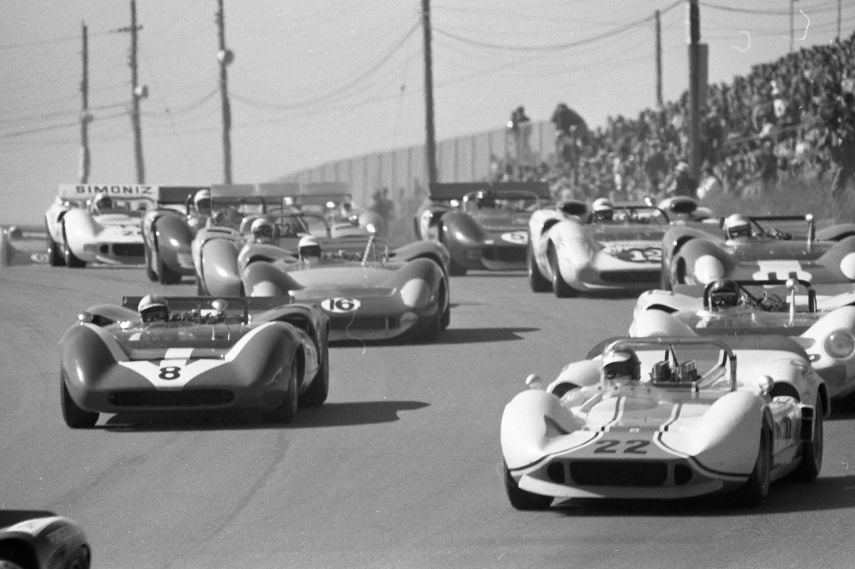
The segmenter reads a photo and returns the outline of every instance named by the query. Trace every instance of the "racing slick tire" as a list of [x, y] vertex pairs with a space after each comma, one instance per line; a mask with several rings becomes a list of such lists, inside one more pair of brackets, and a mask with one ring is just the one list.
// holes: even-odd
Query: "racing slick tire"
[[154, 269], [152, 261], [152, 254], [150, 248], [146, 245], [144, 248], [146, 277], [152, 282], [158, 282], [158, 275]]
[[86, 262], [75, 256], [68, 245], [65, 229], [65, 225], [63, 223], [63, 250], [64, 264], [70, 268], [85, 268]]
[[292, 422], [296, 415], [298, 408], [299, 401], [298, 396], [298, 387], [297, 376], [299, 372], [299, 367], [297, 363], [297, 358], [295, 357], [290, 367], [288, 388], [286, 396], [282, 403], [274, 409], [263, 413], [263, 417], [266, 422], [277, 423], [288, 423]]
[[822, 400], [818, 398], [815, 410], [813, 436], [812, 440], [803, 443], [802, 456], [799, 464], [793, 474], [793, 479], [798, 481], [809, 482], [815, 480], [818, 476], [822, 467], [823, 457], [824, 438], [823, 425], [823, 407]]
[[758, 506], [764, 501], [769, 492], [771, 481], [772, 455], [772, 434], [770, 429], [764, 421], [761, 433], [757, 459], [753, 470], [749, 478], [736, 495], [742, 505], [751, 507]]
[[552, 274], [552, 289], [556, 297], [561, 298], [567, 298], [577, 296], [576, 290], [566, 283], [561, 275], [556, 252], [554, 248], [549, 248], [548, 257]]
[[510, 474], [507, 464], [503, 464], [504, 483], [507, 496], [511, 505], [518, 510], [544, 510], [549, 508], [553, 501], [553, 497], [536, 494], [520, 489], [518, 485]]
[[[451, 276], [462, 276], [466, 275], [467, 271], [466, 267], [459, 264], [454, 260], [453, 256], [449, 256], [448, 274]], [[445, 248], [449, 248], [444, 232], [440, 232], [439, 240]]]
[[549, 292], [552, 288], [550, 281], [545, 278], [540, 271], [537, 265], [532, 245], [529, 243], [526, 256], [527, 258], [527, 271], [530, 287], [533, 292]]
[[46, 224], [47, 255], [50, 266], [55, 267], [64, 265], [65, 261], [62, 254], [60, 245], [55, 241], [54, 241]]
[[168, 266], [163, 262], [162, 258], [158, 257], [157, 262], [157, 272], [160, 284], [180, 284], [182, 276], [180, 272], [175, 271]]
[[322, 351], [321, 358], [321, 368], [317, 375], [313, 380], [308, 389], [299, 396], [299, 406], [315, 407], [319, 407], [326, 401], [329, 391], [329, 352], [328, 345], [325, 345]]
[[61, 370], [60, 378], [61, 390], [61, 405], [63, 417], [65, 422], [68, 427], [75, 429], [91, 428], [95, 426], [99, 417], [98, 412], [90, 412], [83, 409], [76, 404], [68, 391], [66, 384], [67, 377], [65, 371]]

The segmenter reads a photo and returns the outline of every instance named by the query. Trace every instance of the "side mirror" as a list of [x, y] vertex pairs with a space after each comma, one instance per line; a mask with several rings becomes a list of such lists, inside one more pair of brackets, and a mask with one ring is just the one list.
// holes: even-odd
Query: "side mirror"
[[79, 313], [77, 317], [78, 321], [81, 325], [87, 323], [92, 323], [94, 320], [94, 315], [87, 311]]
[[533, 389], [544, 390], [545, 387], [540, 376], [536, 374], [530, 374], [526, 377], [525, 382], [529, 389]]

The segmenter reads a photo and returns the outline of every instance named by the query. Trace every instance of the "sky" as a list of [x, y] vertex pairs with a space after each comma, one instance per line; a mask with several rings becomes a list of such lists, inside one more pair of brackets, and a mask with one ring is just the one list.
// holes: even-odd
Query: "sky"
[[[425, 143], [424, 42], [420, 0], [223, 0], [226, 44], [235, 56], [227, 71], [232, 115], [232, 182], [266, 182], [334, 160]], [[660, 11], [663, 99], [676, 100], [688, 85], [687, 24], [688, 0], [430, 0], [436, 138], [440, 140], [502, 128], [513, 109], [522, 104], [533, 121], [548, 120], [558, 102], [565, 102], [594, 126], [604, 126], [607, 116], [632, 115], [656, 105], [655, 12]], [[131, 117], [130, 21], [132, 0], [2, 0], [0, 14], [0, 223], [40, 224], [61, 183], [80, 182], [82, 45], [82, 25], [88, 29], [90, 183], [135, 183], [137, 179]], [[143, 163], [146, 184], [192, 185], [224, 182], [224, 160], [215, 0], [136, 0], [138, 35], [138, 83], [147, 87], [148, 96], [140, 101]], [[709, 45], [709, 81], [715, 84], [749, 72], [753, 64], [775, 61], [790, 51], [834, 41], [836, 36], [849, 37], [855, 29], [855, 2], [847, 0], [699, 0], [701, 41]]]

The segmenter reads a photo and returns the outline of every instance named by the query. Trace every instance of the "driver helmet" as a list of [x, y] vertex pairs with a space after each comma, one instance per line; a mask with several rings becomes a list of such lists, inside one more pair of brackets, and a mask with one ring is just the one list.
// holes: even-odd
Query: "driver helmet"
[[725, 220], [723, 226], [727, 239], [732, 239], [740, 237], [751, 237], [751, 229], [750, 222], [747, 217], [741, 214], [736, 213], [728, 216]]
[[165, 298], [156, 294], [148, 294], [141, 299], [138, 305], [138, 311], [141, 321], [145, 324], [160, 322], [165, 323], [169, 317], [169, 309]]
[[275, 233], [273, 224], [268, 220], [264, 218], [257, 218], [252, 222], [250, 231], [256, 243], [272, 243], [274, 239], [274, 233]]
[[595, 220], [600, 221], [609, 221], [613, 219], [614, 208], [611, 202], [606, 198], [602, 197], [595, 200], [592, 205], [592, 210]]
[[634, 350], [627, 348], [621, 348], [616, 350], [611, 350], [604, 354], [602, 367], [604, 378], [611, 380], [640, 380], [640, 361]]
[[91, 208], [92, 214], [101, 214], [113, 208], [113, 203], [112, 198], [106, 194], [101, 193], [97, 195], [92, 202]]
[[480, 190], [476, 195], [476, 204], [479, 209], [484, 208], [495, 208], [496, 206], [495, 196], [493, 192], [488, 190]]
[[309, 235], [302, 237], [299, 242], [298, 245], [299, 258], [304, 261], [310, 258], [314, 260], [320, 260], [322, 252], [320, 244], [316, 237]]
[[211, 193], [209, 189], [201, 189], [196, 192], [193, 198], [194, 205], [198, 213], [205, 215], [210, 215], [212, 210]]
[[734, 280], [724, 279], [715, 282], [711, 287], [709, 292], [710, 308], [729, 308], [738, 306], [740, 302], [741, 296], [738, 284]]

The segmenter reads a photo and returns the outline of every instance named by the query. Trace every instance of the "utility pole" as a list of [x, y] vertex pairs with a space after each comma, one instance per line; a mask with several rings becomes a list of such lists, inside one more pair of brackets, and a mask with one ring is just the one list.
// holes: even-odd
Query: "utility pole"
[[224, 183], [228, 184], [232, 183], [232, 159], [230, 135], [231, 127], [231, 116], [230, 103], [228, 95], [227, 66], [232, 63], [234, 56], [233, 52], [226, 48], [225, 37], [225, 28], [223, 0], [218, 0], [218, 10], [216, 14], [216, 21], [218, 28], [218, 38], [219, 46], [217, 57], [220, 68], [220, 88], [222, 115], [222, 133], [223, 151]]
[[661, 31], [660, 10], [655, 10], [655, 48], [656, 70], [656, 103], [659, 108], [663, 107], [662, 84], [662, 59], [661, 36]]
[[134, 140], [134, 152], [136, 168], [136, 183], [145, 184], [145, 176], [142, 145], [142, 139], [140, 117], [140, 99], [147, 97], [148, 91], [146, 85], [138, 86], [138, 68], [137, 63], [138, 41], [137, 32], [144, 28], [137, 25], [136, 14], [136, 0], [131, 0], [131, 25], [114, 31], [119, 32], [129, 32], [131, 36], [131, 46], [129, 56], [129, 65], [131, 69], [132, 105], [131, 117]]
[[689, 160], [690, 172], [693, 178], [699, 179], [701, 157], [700, 146], [700, 78], [701, 74], [700, 63], [700, 20], [698, 4], [698, 0], [689, 0], [689, 23], [690, 27], [689, 64], [689, 113], [690, 117], [689, 132], [689, 139], [690, 153]]
[[425, 64], [424, 68], [425, 78], [426, 134], [426, 143], [425, 147], [428, 184], [437, 183], [437, 171], [434, 114], [432, 67], [430, 11], [430, 0], [422, 0], [422, 16], [424, 43], [424, 52]]
[[88, 97], [88, 29], [84, 21], [82, 24], [82, 77], [80, 86], [82, 105], [80, 116], [81, 141], [79, 171], [79, 181], [84, 184], [88, 183], [90, 171], [90, 152], [88, 138], [88, 124], [93, 119], [89, 112]]
[[789, 51], [792, 52], [794, 48], [794, 4], [795, 0], [790, 0], [790, 8], [789, 12], [790, 26], [790, 30], [789, 39], [790, 37]]

